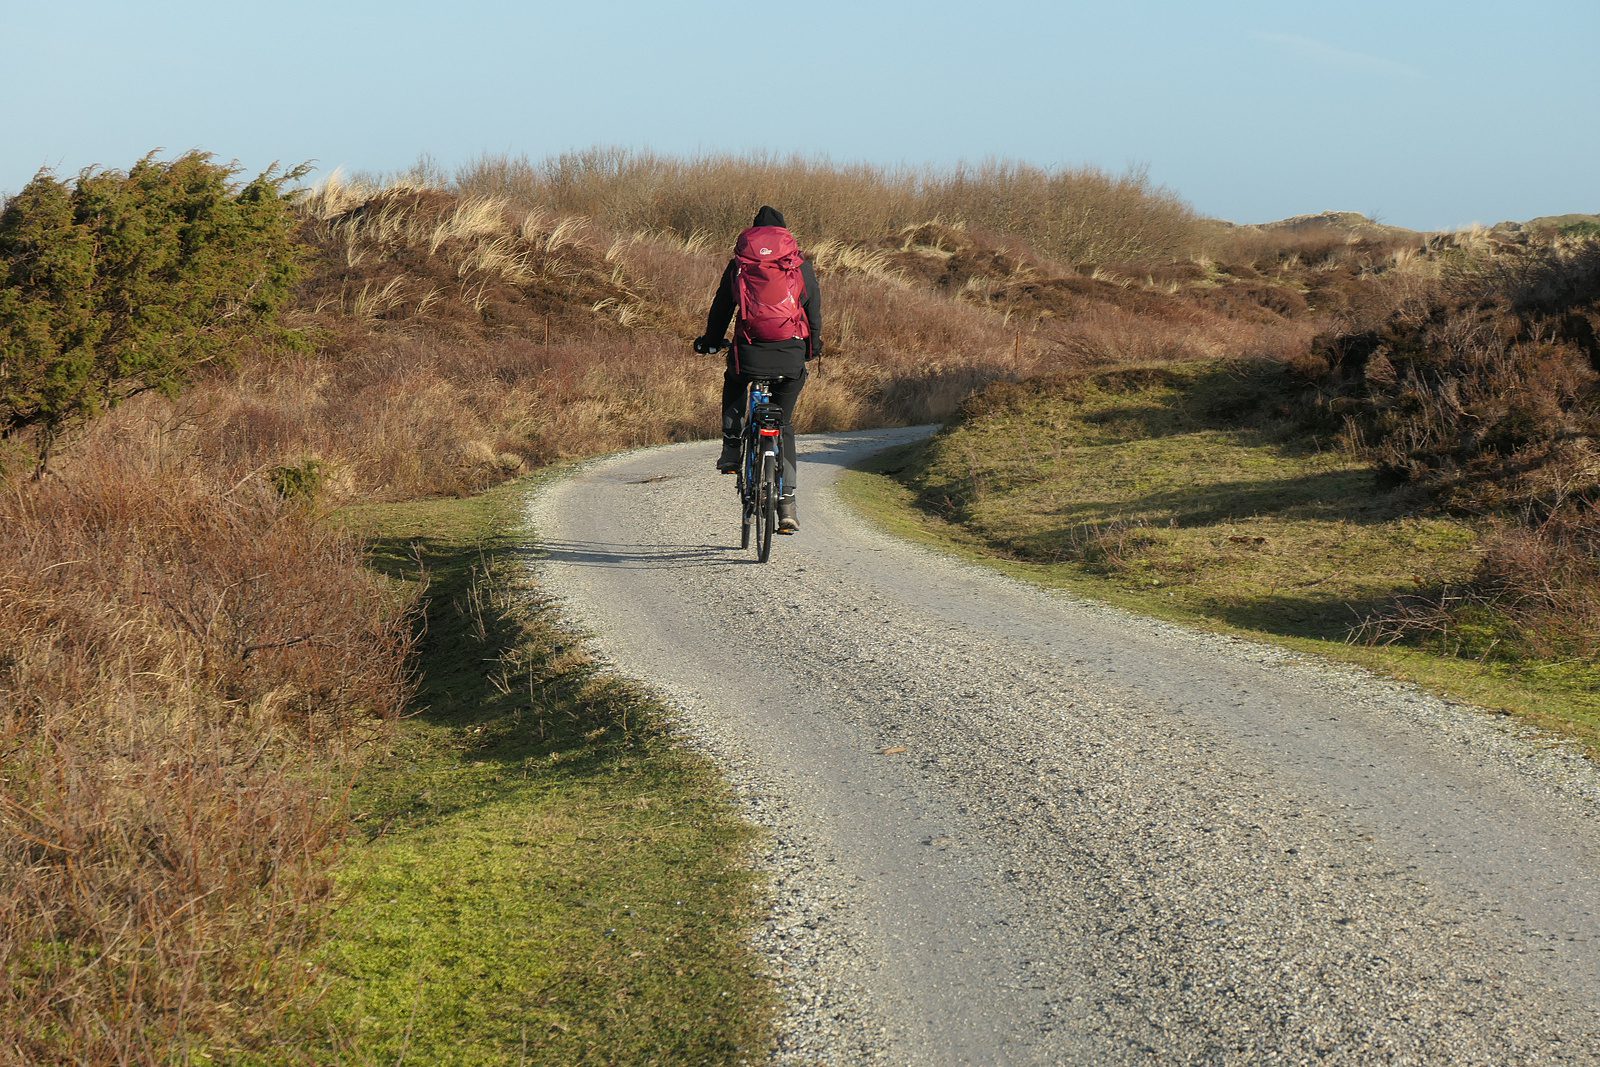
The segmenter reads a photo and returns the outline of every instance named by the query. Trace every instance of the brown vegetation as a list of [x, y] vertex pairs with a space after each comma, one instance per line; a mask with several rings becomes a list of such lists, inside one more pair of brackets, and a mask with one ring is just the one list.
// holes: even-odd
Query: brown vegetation
[[[1002, 169], [940, 177], [773, 162], [741, 171], [727, 160], [688, 163], [600, 152], [546, 163], [482, 160], [448, 188], [408, 179], [382, 187], [331, 180], [305, 203], [308, 261], [297, 322], [323, 336], [315, 356], [265, 355], [190, 393], [188, 403], [207, 410], [213, 448], [244, 464], [317, 461], [335, 498], [389, 498], [469, 490], [551, 460], [640, 443], [702, 437], [717, 423], [718, 367], [688, 355], [684, 341], [698, 332], [727, 244], [710, 233], [744, 226], [765, 182], [783, 193], [826, 287], [828, 361], [809, 387], [799, 420], [804, 431], [948, 418], [968, 392], [989, 382], [1087, 364], [1299, 352], [1323, 323], [1307, 303], [1292, 267], [1220, 269], [1202, 257], [1147, 256], [1102, 267], [1069, 267], [1009, 231], [1003, 237], [956, 212], [965, 206], [1002, 223], [1023, 204], [1042, 226], [1078, 193], [1123, 198], [1125, 213], [1076, 209], [1083, 239], [1128, 255], [1140, 247], [1123, 228], [1142, 212], [1184, 212], [1134, 179], [1035, 174]], [[911, 214], [939, 208], [952, 212], [941, 219]]]
[[1436, 285], [1374, 323], [1318, 339], [1307, 367], [1319, 385], [1319, 402], [1346, 419], [1346, 433], [1389, 477], [1426, 486], [1446, 507], [1503, 517], [1469, 586], [1407, 603], [1377, 627], [1386, 640], [1413, 634], [1451, 634], [1463, 621], [1476, 630], [1490, 624], [1498, 655], [1596, 659], [1600, 649], [1600, 469], [1600, 242], [1558, 240], [1551, 242], [1514, 241], [1452, 263]]
[[252, 1047], [262, 1041], [311, 980], [295, 951], [315, 929], [331, 848], [342, 833], [342, 796], [371, 721], [398, 712], [406, 692], [407, 607], [363, 567], [359, 548], [246, 472], [162, 446], [157, 424], [115, 416], [93, 429], [68, 475], [8, 489], [0, 500], [0, 902], [0, 1062], [170, 1062], [188, 1049]]
[[526, 159], [485, 158], [465, 169], [456, 181], [465, 194], [506, 196], [516, 203], [599, 220], [624, 231], [666, 231], [686, 239], [702, 233], [720, 246], [729, 245], [760, 203], [782, 204], [804, 246], [826, 237], [870, 241], [932, 219], [955, 219], [1012, 238], [1064, 263], [1161, 258], [1189, 253], [1198, 242], [1199, 220], [1175, 194], [1151, 184], [1141, 171], [1112, 175], [1094, 168], [1048, 170], [1023, 164], [995, 162], [943, 170], [844, 165], [809, 160], [715, 156], [682, 159], [613, 148], [570, 153], [534, 164]]

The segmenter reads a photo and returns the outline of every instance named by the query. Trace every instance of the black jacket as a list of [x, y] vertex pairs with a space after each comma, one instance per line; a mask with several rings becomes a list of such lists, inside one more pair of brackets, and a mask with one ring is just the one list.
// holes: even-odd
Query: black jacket
[[[803, 260], [801, 270], [805, 293], [802, 305], [809, 324], [810, 340], [791, 340], [772, 342], [735, 343], [729, 350], [728, 368], [737, 373], [791, 377], [799, 377], [804, 371], [806, 362], [821, 353], [822, 301], [815, 273], [809, 260]], [[722, 275], [709, 312], [704, 337], [715, 340], [724, 338], [737, 308], [735, 289], [736, 263], [730, 260]], [[753, 226], [786, 226], [783, 215], [771, 207], [763, 207], [754, 218]]]

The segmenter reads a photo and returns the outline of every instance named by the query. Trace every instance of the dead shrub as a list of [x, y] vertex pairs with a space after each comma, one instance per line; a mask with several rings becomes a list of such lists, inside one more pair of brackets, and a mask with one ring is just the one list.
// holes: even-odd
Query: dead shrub
[[1445, 507], [1496, 517], [1476, 573], [1467, 586], [1404, 599], [1361, 629], [1368, 641], [1419, 640], [1441, 645], [1454, 653], [1482, 658], [1592, 661], [1600, 649], [1600, 623], [1595, 608], [1600, 577], [1600, 348], [1592, 325], [1600, 316], [1600, 242], [1559, 242], [1480, 247], [1375, 326], [1319, 338], [1301, 370], [1320, 378], [1320, 404], [1344, 418], [1346, 443], [1370, 456], [1386, 476], [1425, 487]]
[[1148, 523], [1141, 520], [1113, 520], [1104, 522], [1079, 525], [1068, 530], [1066, 544], [1057, 550], [1058, 556], [1074, 558], [1092, 571], [1110, 576], [1123, 574], [1135, 568], [1157, 542]]
[[1480, 561], [1470, 581], [1461, 587], [1401, 598], [1389, 609], [1366, 621], [1355, 636], [1376, 643], [1410, 642], [1428, 644], [1454, 655], [1494, 662], [1519, 663], [1528, 660], [1593, 666], [1600, 658], [1600, 523], [1592, 512], [1586, 515], [1564, 514], [1532, 525], [1502, 519], [1482, 541]]
[[1533, 525], [1503, 524], [1485, 541], [1482, 559], [1473, 578], [1472, 593], [1490, 608], [1510, 619], [1524, 654], [1542, 660], [1579, 660], [1592, 663], [1600, 659], [1600, 516], [1591, 510], [1586, 514], [1566, 513]]
[[1361, 440], [1385, 472], [1433, 488], [1450, 505], [1477, 511], [1533, 506], [1542, 514], [1554, 513], [1573, 500], [1600, 501], [1600, 346], [1595, 345], [1589, 318], [1600, 314], [1600, 243], [1574, 248], [1552, 247], [1501, 257], [1460, 272], [1427, 298], [1411, 302], [1375, 328], [1324, 336], [1313, 347], [1330, 369], [1324, 383], [1326, 403], [1346, 403], [1359, 420]]

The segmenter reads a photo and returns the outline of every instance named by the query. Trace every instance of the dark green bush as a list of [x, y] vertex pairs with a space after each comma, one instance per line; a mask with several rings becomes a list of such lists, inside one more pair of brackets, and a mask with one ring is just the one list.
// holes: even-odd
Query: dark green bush
[[321, 462], [313, 458], [308, 458], [297, 464], [272, 467], [267, 473], [268, 479], [278, 496], [283, 500], [313, 502], [326, 483], [327, 473]]
[[305, 171], [269, 171], [242, 185], [234, 183], [238, 168], [215, 163], [207, 153], [191, 152], [167, 163], [147, 156], [127, 171], [85, 171], [69, 183], [42, 171], [0, 211], [0, 436], [37, 428], [47, 441], [65, 424], [97, 413], [138, 391], [176, 389], [201, 365], [226, 356], [242, 340], [268, 330], [293, 289], [297, 255], [296, 221], [284, 187]]

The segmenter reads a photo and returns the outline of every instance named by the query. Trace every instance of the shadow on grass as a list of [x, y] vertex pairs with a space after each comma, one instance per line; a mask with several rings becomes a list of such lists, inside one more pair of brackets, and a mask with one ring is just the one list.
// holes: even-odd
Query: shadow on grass
[[1390, 609], [1398, 597], [1415, 591], [1414, 587], [1395, 588], [1394, 593], [1351, 599], [1314, 593], [1280, 593], [1239, 599], [1208, 601], [1203, 605], [1206, 614], [1240, 628], [1279, 634], [1284, 636], [1344, 642], [1367, 621]]
[[543, 780], [575, 780], [612, 773], [648, 738], [649, 710], [638, 695], [598, 673], [572, 637], [562, 632], [532, 585], [517, 576], [544, 552], [504, 536], [488, 540], [396, 536], [369, 540], [369, 566], [401, 581], [427, 580], [420, 632], [415, 693], [408, 712], [425, 730], [411, 733], [407, 749], [360, 795], [372, 836], [400, 822], [409, 830], [501, 800], [526, 787], [525, 775], [477, 775], [470, 789], [436, 789], [429, 783], [437, 774], [485, 763], [536, 770]]
[[857, 432], [849, 441], [835, 442], [812, 441], [800, 455], [800, 464], [849, 468], [878, 469], [875, 465], [885, 461], [885, 457], [899, 457], [903, 462], [922, 441], [934, 435], [940, 427], [931, 424], [907, 427], [899, 427], [876, 431], [886, 440], [894, 440], [903, 435], [912, 435], [912, 440], [871, 452], [863, 459], [862, 441], [871, 440], [872, 431]]
[[735, 818], [710, 764], [670, 742], [656, 703], [595, 666], [532, 581], [529, 564], [541, 554], [518, 534], [525, 490], [510, 486], [473, 498], [376, 506], [352, 520], [366, 529], [371, 567], [398, 580], [426, 582], [411, 718], [394, 733], [394, 749], [370, 763], [353, 799], [368, 841], [350, 852], [328, 957], [333, 982], [315, 1025], [334, 1050], [315, 1062], [730, 1063], [764, 1061], [770, 1030], [770, 995], [749, 952], [748, 925], [758, 898], [747, 860], [751, 829]]
[[1417, 510], [1416, 502], [1409, 493], [1378, 488], [1372, 472], [1361, 470], [1335, 470], [1267, 479], [1200, 483], [1131, 498], [1073, 505], [1066, 514], [1083, 523], [1101, 523], [1141, 515], [1154, 524], [1193, 528], [1263, 517], [1302, 520], [1342, 521], [1364, 525], [1380, 524]]
[[[1157, 381], [1148, 380], [1149, 373], [1103, 372], [1091, 381], [1105, 394], [1129, 390], [1123, 402], [1094, 407], [1080, 415], [1081, 421], [1123, 440], [1158, 439], [1211, 430], [1226, 431], [1247, 447], [1269, 447], [1286, 458], [1316, 455], [1339, 428], [1325, 423], [1314, 410], [1294, 398], [1308, 386], [1275, 360], [1258, 360], [1215, 366], [1201, 372], [1191, 368], [1167, 368]], [[1153, 398], [1144, 391], [1153, 384], [1170, 391]]]

